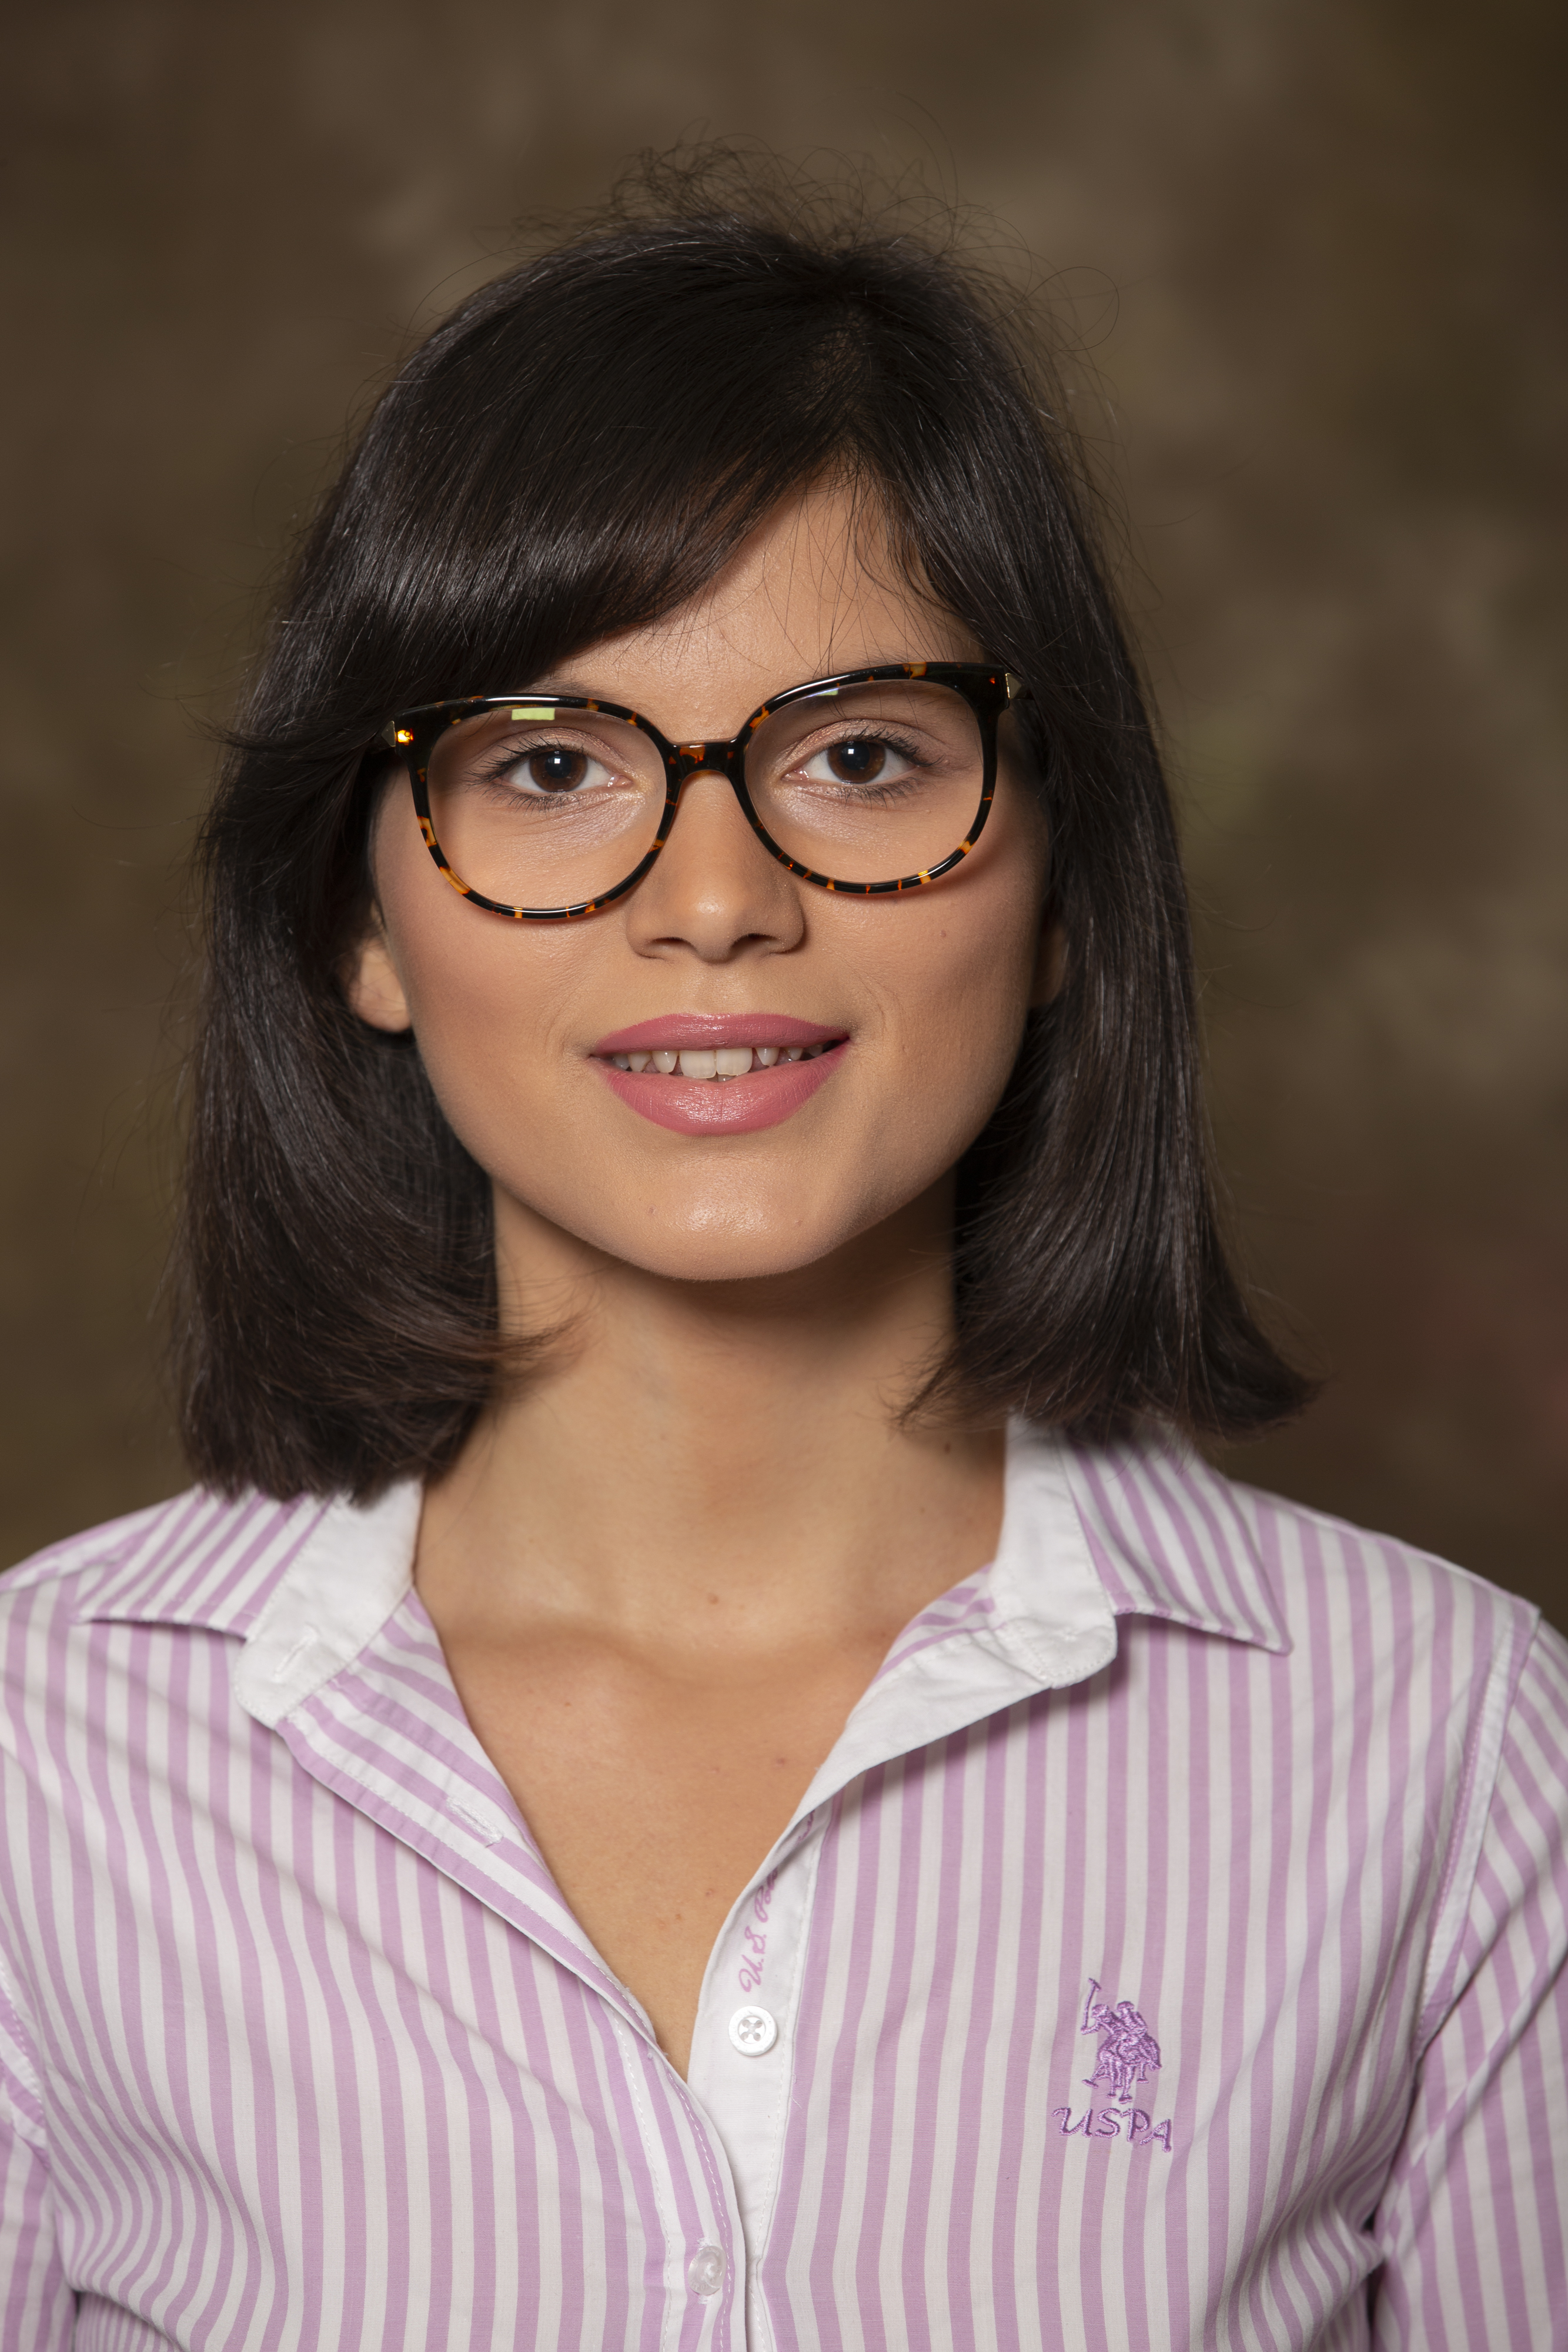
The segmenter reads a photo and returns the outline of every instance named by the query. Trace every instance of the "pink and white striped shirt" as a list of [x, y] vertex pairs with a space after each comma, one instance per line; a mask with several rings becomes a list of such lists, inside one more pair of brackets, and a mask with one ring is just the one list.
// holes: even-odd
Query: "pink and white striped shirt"
[[908, 1625], [716, 1941], [684, 2083], [561, 1899], [461, 1707], [410, 1577], [420, 1493], [403, 1486], [371, 1508], [186, 1496], [48, 1551], [0, 1585], [5, 1847], [0, 1864], [0, 2341], [9, 2352], [143, 2347], [665, 2347], [668, 2352], [893, 2347], [1517, 2347], [1568, 2345], [1568, 1651], [1525, 1604], [1405, 1548], [1236, 1486], [1160, 1444], [1098, 1451], [1017, 1437], [999, 1555]]

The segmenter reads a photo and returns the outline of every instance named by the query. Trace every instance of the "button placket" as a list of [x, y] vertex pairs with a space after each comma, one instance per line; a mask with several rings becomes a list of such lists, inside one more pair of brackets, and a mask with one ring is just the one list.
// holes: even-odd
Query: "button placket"
[[[687, 2084], [725, 2148], [739, 2206], [748, 2272], [766, 2240], [775, 2198], [788, 2106], [801, 1971], [826, 1811], [821, 1809], [796, 1823], [776, 1848], [767, 1871], [731, 1914], [710, 1964], [693, 2044]], [[750, 2278], [746, 2297], [759, 2346], [772, 2340], [757, 2308], [755, 2279]]]

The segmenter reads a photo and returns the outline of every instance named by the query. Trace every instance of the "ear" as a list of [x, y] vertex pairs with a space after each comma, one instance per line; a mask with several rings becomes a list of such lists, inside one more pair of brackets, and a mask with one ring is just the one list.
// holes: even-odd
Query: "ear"
[[343, 971], [344, 993], [352, 1011], [370, 1025], [389, 1033], [407, 1032], [412, 1026], [412, 1013], [389, 948], [378, 912], [367, 935], [345, 961]]
[[1030, 1009], [1039, 1009], [1051, 1003], [1060, 992], [1066, 978], [1067, 949], [1065, 930], [1061, 921], [1054, 917], [1048, 903], [1039, 939], [1029, 999]]

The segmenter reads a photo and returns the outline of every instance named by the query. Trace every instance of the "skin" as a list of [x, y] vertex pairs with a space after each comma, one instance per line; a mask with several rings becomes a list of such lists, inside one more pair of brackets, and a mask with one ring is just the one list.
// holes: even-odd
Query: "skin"
[[[992, 1555], [1001, 1517], [1001, 1431], [896, 1419], [951, 1331], [952, 1168], [1000, 1097], [1030, 1007], [1055, 988], [1061, 943], [1041, 923], [1047, 848], [1037, 808], [1004, 754], [995, 813], [974, 854], [946, 881], [903, 898], [857, 901], [800, 883], [761, 849], [722, 778], [694, 777], [661, 860], [630, 898], [574, 924], [518, 925], [474, 908], [437, 874], [401, 785], [385, 796], [372, 839], [377, 918], [345, 976], [356, 1012], [382, 1029], [412, 1028], [447, 1118], [493, 1181], [503, 1322], [516, 1332], [555, 1331], [535, 1374], [488, 1410], [451, 1472], [426, 1491], [414, 1577], [476, 1734], [509, 1788], [563, 1894], [608, 1964], [644, 2005], [670, 2060], [684, 2073], [707, 1956], [730, 1908], [782, 1830], [903, 1624]], [[641, 710], [677, 740], [731, 735], [767, 698], [800, 679], [884, 661], [982, 657], [960, 625], [906, 582], [842, 496], [822, 489], [778, 512], [703, 595], [653, 626], [594, 645], [530, 688], [595, 694]], [[751, 1135], [686, 1137], [654, 1125], [615, 1098], [591, 1055], [599, 1037], [655, 1014], [783, 1013], [848, 1032], [843, 1065], [790, 1119]]]

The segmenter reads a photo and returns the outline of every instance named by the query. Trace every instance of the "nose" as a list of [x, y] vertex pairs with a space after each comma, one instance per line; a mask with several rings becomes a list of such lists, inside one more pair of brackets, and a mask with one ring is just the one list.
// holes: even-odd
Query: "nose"
[[[704, 962], [724, 962], [745, 951], [786, 952], [800, 943], [806, 929], [802, 890], [752, 832], [741, 803], [725, 773], [695, 765], [683, 782], [680, 803], [666, 845], [646, 878], [627, 901], [628, 937], [640, 952], [653, 954], [691, 953]], [[702, 757], [702, 746], [681, 747], [695, 762]]]

